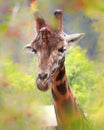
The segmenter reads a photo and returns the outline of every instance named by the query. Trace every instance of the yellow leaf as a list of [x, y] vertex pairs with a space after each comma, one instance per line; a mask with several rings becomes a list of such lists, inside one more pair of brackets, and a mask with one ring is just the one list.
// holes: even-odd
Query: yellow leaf
[[32, 11], [37, 10], [38, 6], [38, 0], [34, 0], [31, 4], [30, 8], [31, 10]]

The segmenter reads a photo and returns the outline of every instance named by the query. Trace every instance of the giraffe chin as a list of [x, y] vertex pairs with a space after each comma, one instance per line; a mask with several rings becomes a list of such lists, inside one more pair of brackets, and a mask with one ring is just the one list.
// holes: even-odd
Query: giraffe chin
[[46, 91], [50, 88], [51, 84], [51, 81], [49, 80], [45, 81], [47, 80], [43, 81], [42, 81], [38, 79], [36, 81], [37, 88], [41, 91]]

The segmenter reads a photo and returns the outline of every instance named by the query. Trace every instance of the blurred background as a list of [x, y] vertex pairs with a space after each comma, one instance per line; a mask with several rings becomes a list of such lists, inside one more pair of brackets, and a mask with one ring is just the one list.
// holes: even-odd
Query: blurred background
[[94, 130], [103, 130], [104, 116], [104, 43], [104, 5], [104, 0], [67, 0], [37, 0], [5, 0], [0, 0], [0, 130], [35, 130], [33, 129], [39, 130], [39, 123], [36, 117], [36, 106], [41, 105], [48, 105], [53, 104], [50, 90], [46, 92], [41, 92], [36, 88], [35, 81], [36, 75], [38, 70], [37, 65], [37, 60], [35, 56], [24, 51], [24, 46], [33, 40], [36, 34], [33, 12], [37, 8], [45, 19], [49, 23], [53, 22], [50, 20], [52, 19], [54, 10], [58, 8], [63, 10], [63, 17], [64, 31], [69, 34], [82, 32], [87, 34], [86, 35], [75, 48], [70, 48], [70, 54], [66, 56], [66, 67], [68, 79], [72, 89], [85, 113], [86, 113], [89, 119], [94, 126]]

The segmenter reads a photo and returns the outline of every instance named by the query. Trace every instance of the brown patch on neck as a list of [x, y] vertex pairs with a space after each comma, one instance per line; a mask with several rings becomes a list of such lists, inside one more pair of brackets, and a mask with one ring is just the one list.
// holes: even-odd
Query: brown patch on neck
[[60, 68], [54, 73], [52, 77], [53, 81], [56, 81], [57, 82], [63, 79], [65, 75], [65, 66], [64, 65]]
[[60, 103], [66, 100], [71, 98], [72, 97], [72, 93], [69, 87], [66, 75], [65, 70], [65, 66], [64, 65], [56, 71], [53, 75], [52, 80], [53, 80], [52, 93], [54, 100], [60, 102]]

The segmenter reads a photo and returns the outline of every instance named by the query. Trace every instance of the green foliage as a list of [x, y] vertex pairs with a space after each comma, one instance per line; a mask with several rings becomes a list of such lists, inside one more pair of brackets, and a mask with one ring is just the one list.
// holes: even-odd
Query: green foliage
[[92, 90], [92, 86], [96, 83], [98, 78], [97, 74], [95, 75], [96, 66], [93, 62], [89, 61], [87, 57], [86, 56], [86, 51], [81, 49], [80, 47], [75, 47], [77, 48], [70, 48], [70, 54], [67, 56], [66, 61], [66, 70], [69, 82], [70, 86], [71, 84], [72, 89], [77, 97], [81, 104], [83, 104], [88, 100], [90, 91]]
[[1, 28], [0, 31], [2, 33], [6, 31], [8, 27], [9, 26], [5, 23], [3, 23], [0, 27]]
[[104, 77], [103, 73], [104, 75], [103, 71], [100, 72], [102, 72], [99, 76], [100, 78], [98, 83], [94, 84], [93, 89], [93, 91], [90, 96], [90, 99], [87, 101], [86, 106], [87, 106], [91, 105], [90, 106], [89, 110], [88, 108], [91, 120], [93, 120], [93, 121], [95, 125], [95, 130], [100, 130], [98, 129], [103, 130], [104, 128], [102, 124], [104, 123], [104, 92], [103, 88], [104, 82]]
[[[32, 116], [33, 113], [34, 112], [29, 110], [31, 102], [32, 104], [36, 101], [33, 101], [34, 97], [33, 95], [33, 91], [29, 91], [32, 90], [32, 82], [33, 84], [32, 76], [26, 75], [22, 73], [18, 70], [18, 65], [13, 64], [10, 60], [6, 60], [0, 67], [1, 68], [0, 79], [0, 116], [1, 114], [0, 119], [1, 124], [0, 125], [0, 129], [7, 130], [14, 129], [14, 130], [22, 128], [23, 130], [26, 126], [27, 130], [29, 130], [28, 124], [31, 127], [29, 128], [33, 127], [32, 121], [33, 123], [34, 121], [34, 120]], [[31, 122], [30, 124], [27, 122]], [[30, 116], [30, 117], [27, 116], [31, 115]], [[29, 97], [31, 98], [28, 98]]]
[[[10, 59], [10, 58], [5, 59], [7, 60], [2, 61], [2, 64], [0, 64], [0, 71], [1, 69], [0, 78], [0, 118], [0, 129], [7, 130], [13, 129], [16, 130], [21, 129], [30, 130], [39, 129], [39, 120], [37, 117], [38, 115], [36, 114], [38, 110], [35, 108], [38, 108], [38, 105], [44, 103], [45, 99], [48, 97], [47, 94], [44, 93], [44, 95], [39, 92], [35, 86], [34, 88], [34, 78], [32, 75], [28, 74], [25, 73], [21, 68], [19, 64], [14, 64]], [[46, 97], [43, 97], [44, 96]]]

